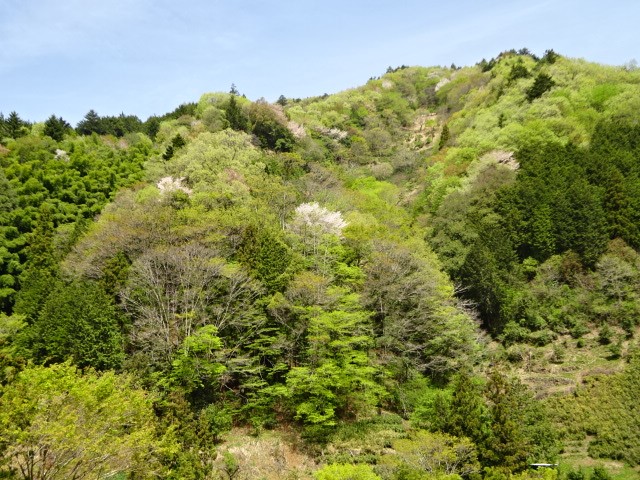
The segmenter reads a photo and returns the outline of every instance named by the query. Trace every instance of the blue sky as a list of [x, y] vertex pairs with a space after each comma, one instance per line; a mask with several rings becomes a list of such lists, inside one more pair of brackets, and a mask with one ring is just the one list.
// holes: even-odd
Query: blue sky
[[6, 115], [13, 110], [30, 121], [42, 121], [53, 113], [75, 124], [92, 108], [101, 115], [134, 114], [142, 118], [172, 110], [182, 102], [197, 100], [204, 92], [227, 91], [232, 83], [252, 100], [263, 97], [273, 102], [281, 93], [288, 97], [304, 97], [331, 93], [364, 84], [369, 77], [383, 74], [388, 66], [411, 65], [469, 65], [508, 49], [526, 47], [539, 55], [550, 47], [560, 54], [619, 66], [633, 59], [640, 60], [640, 3], [636, 0], [619, 1], [563, 0], [432, 1], [428, 0], [365, 1], [167, 0], [0, 0], [0, 111]]

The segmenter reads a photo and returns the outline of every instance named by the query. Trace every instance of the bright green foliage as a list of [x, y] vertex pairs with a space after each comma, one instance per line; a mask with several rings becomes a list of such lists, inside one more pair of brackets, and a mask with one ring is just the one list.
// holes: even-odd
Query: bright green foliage
[[559, 476], [557, 469], [546, 468], [542, 468], [534, 470], [529, 470], [514, 474], [511, 473], [507, 470], [497, 467], [489, 467], [484, 469], [484, 474], [483, 479], [486, 480], [558, 480]]
[[23, 316], [17, 315], [8, 316], [0, 312], [0, 385], [3, 385], [15, 375], [23, 365], [26, 359], [23, 351], [19, 347], [17, 340], [21, 331], [27, 326]]
[[375, 474], [373, 470], [370, 466], [366, 465], [338, 464], [333, 464], [331, 465], [327, 465], [314, 472], [314, 478], [317, 480], [379, 480], [382, 478]]
[[623, 372], [615, 375], [590, 378], [581, 385], [573, 396], [551, 398], [549, 402], [556, 418], [563, 428], [564, 434], [571, 439], [586, 439], [589, 435], [589, 454], [596, 458], [609, 458], [621, 460], [631, 465], [640, 465], [639, 433], [640, 429], [640, 412], [636, 399], [637, 392], [640, 384], [640, 362], [637, 355], [633, 355]]
[[3, 170], [0, 170], [0, 215], [2, 215], [3, 221], [3, 225], [8, 222], [5, 221], [7, 215], [15, 208], [17, 200], [17, 196], [15, 191], [12, 187], [5, 175]]
[[[540, 347], [568, 334], [581, 339], [585, 356], [596, 334], [613, 356], [622, 357], [640, 316], [640, 190], [639, 186], [638, 72], [562, 58], [550, 50], [541, 59], [521, 48], [470, 68], [398, 67], [358, 88], [317, 98], [251, 102], [237, 93], [212, 93], [144, 123], [132, 116], [102, 117], [91, 111], [74, 132], [61, 132], [59, 117], [31, 128], [15, 114], [0, 120], [0, 300], [5, 316], [0, 317], [1, 382], [11, 382], [28, 361], [47, 363], [71, 358], [81, 366], [126, 369], [159, 392], [154, 413], [180, 446], [162, 453], [162, 461], [173, 469], [164, 478], [196, 480], [210, 475], [216, 444], [231, 426], [300, 428], [306, 441], [330, 442], [323, 455], [346, 476], [369, 470], [346, 463], [376, 464], [375, 474], [392, 479], [460, 479], [475, 453], [487, 478], [555, 478], [555, 470], [512, 474], [530, 461], [552, 461], [559, 447], [547, 412], [518, 381], [492, 371], [485, 380], [463, 372], [483, 371], [496, 354], [517, 363], [522, 341]], [[597, 433], [591, 455], [633, 457], [633, 449], [619, 439], [635, 437], [624, 429], [620, 437], [599, 425], [579, 432]], [[572, 347], [557, 343], [543, 361], [573, 363]], [[626, 403], [608, 402], [619, 425], [636, 425], [617, 411], [634, 411]], [[226, 476], [241, 477], [245, 469], [241, 457], [228, 457]], [[508, 349], [486, 349], [479, 324]], [[408, 431], [407, 419], [430, 433]], [[396, 444], [396, 464], [386, 449]], [[541, 375], [535, 368], [522, 375]]]
[[15, 381], [3, 388], [0, 400], [0, 472], [9, 473], [26, 480], [63, 479], [90, 479], [121, 474], [135, 473], [138, 478], [151, 478], [160, 472], [153, 455], [162, 444], [156, 437], [154, 416], [149, 398], [144, 392], [133, 387], [130, 378], [109, 373], [99, 376], [91, 372], [82, 375], [73, 367], [67, 364], [48, 367], [29, 367], [19, 374]]
[[446, 478], [450, 479], [466, 477], [480, 471], [480, 466], [477, 460], [476, 446], [468, 439], [457, 437], [442, 433], [432, 433], [419, 430], [411, 434], [409, 438], [397, 440], [392, 443], [395, 454], [384, 459], [394, 464], [397, 472], [397, 478]]
[[447, 428], [449, 420], [451, 398], [452, 392], [450, 388], [444, 389], [429, 385], [428, 381], [421, 377], [417, 377], [403, 384], [401, 391], [406, 397], [402, 398], [403, 403], [407, 405], [407, 409], [411, 413], [410, 417], [411, 423], [414, 427], [431, 431], [443, 431]]
[[225, 371], [225, 367], [216, 361], [216, 352], [222, 348], [223, 344], [217, 334], [217, 328], [212, 325], [205, 325], [184, 340], [183, 344], [172, 363], [173, 370], [172, 376], [178, 384], [182, 385], [188, 392], [217, 381], [218, 377]]
[[204, 132], [182, 149], [181, 154], [176, 156], [167, 168], [169, 173], [174, 174], [176, 178], [184, 176], [188, 178], [192, 187], [210, 196], [221, 204], [228, 206], [247, 199], [249, 191], [247, 181], [252, 181], [264, 172], [264, 165], [261, 161], [261, 155], [259, 150], [252, 146], [250, 136], [242, 132], [237, 132], [229, 130], [214, 133]]
[[372, 344], [371, 330], [368, 321], [368, 314], [358, 310], [351, 299], [346, 299], [345, 310], [323, 311], [317, 307], [309, 309], [307, 341], [309, 346], [307, 353], [309, 365], [292, 368], [287, 377], [287, 394], [295, 410], [296, 418], [302, 420], [309, 428], [311, 435], [322, 435], [325, 428], [334, 426], [339, 418], [356, 418], [361, 415], [367, 415], [379, 402], [385, 391], [376, 383], [376, 378], [381, 372], [373, 366], [368, 351]]
[[[41, 222], [48, 222], [46, 235], [53, 249], [57, 241], [61, 251], [70, 249], [69, 241], [75, 241], [72, 237], [63, 238], [63, 226], [94, 217], [120, 187], [134, 183], [140, 179], [142, 164], [151, 151], [150, 141], [141, 137], [128, 137], [126, 145], [115, 146], [108, 141], [95, 138], [68, 138], [57, 145], [51, 138], [29, 135], [8, 144], [8, 153], [0, 158], [0, 185], [6, 187], [0, 194], [0, 301], [5, 312], [10, 312], [17, 291], [21, 285], [33, 289], [48, 268], [35, 259], [36, 270], [42, 270], [43, 274], [29, 280], [24, 276], [33, 274], [26, 271], [18, 284], [25, 258], [34, 257], [24, 249], [43, 234]], [[42, 232], [28, 236], [36, 227]], [[54, 252], [55, 262], [59, 261], [58, 254], [63, 252]]]

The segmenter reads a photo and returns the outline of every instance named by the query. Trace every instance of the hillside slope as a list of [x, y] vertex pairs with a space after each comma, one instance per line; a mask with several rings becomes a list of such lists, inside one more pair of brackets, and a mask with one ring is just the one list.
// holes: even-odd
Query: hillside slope
[[[47, 452], [49, 419], [35, 405], [24, 422], [12, 402], [29, 378], [64, 375], [65, 385], [83, 385], [83, 371], [51, 370], [64, 361], [88, 371], [115, 371], [115, 381], [146, 391], [154, 421], [153, 435], [145, 429], [145, 451], [110, 469], [116, 473], [140, 472], [138, 462], [153, 458], [153, 474], [171, 478], [211, 478], [263, 472], [251, 445], [292, 458], [291, 474], [343, 479], [356, 473], [364, 478], [541, 478], [526, 465], [568, 459], [559, 471], [544, 472], [545, 478], [578, 478], [577, 466], [593, 466], [601, 457], [622, 476], [637, 464], [637, 413], [628, 398], [635, 387], [637, 320], [640, 316], [640, 124], [640, 72], [569, 59], [548, 51], [541, 59], [523, 49], [463, 69], [400, 67], [358, 88], [322, 97], [251, 102], [236, 91], [204, 94], [199, 101], [145, 122], [88, 115], [75, 132], [53, 117], [63, 133], [38, 123], [10, 129], [2, 116], [0, 278], [0, 359], [3, 388], [0, 421], [12, 433], [0, 439], [0, 471], [17, 476], [27, 451]], [[273, 433], [240, 449], [238, 427]], [[42, 382], [33, 392], [44, 406], [57, 392]], [[81, 395], [68, 405], [69, 410], [87, 408]], [[608, 420], [596, 413], [602, 405], [610, 405]]]

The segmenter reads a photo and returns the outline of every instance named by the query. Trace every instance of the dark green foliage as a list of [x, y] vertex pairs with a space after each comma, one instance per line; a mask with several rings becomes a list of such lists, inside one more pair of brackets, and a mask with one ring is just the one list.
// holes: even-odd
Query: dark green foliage
[[248, 129], [249, 121], [248, 117], [241, 107], [237, 102], [236, 95], [232, 93], [226, 106], [225, 105], [226, 118], [229, 123], [230, 128], [240, 131], [245, 131]]
[[197, 480], [205, 478], [206, 464], [212, 461], [215, 456], [215, 441], [217, 432], [212, 431], [211, 416], [214, 412], [213, 405], [197, 412], [191, 406], [181, 391], [174, 389], [167, 391], [163, 391], [161, 396], [156, 401], [154, 405], [160, 426], [162, 431], [172, 431], [174, 437], [180, 448], [173, 452], [166, 452], [167, 457], [165, 461], [171, 466], [171, 475], [166, 478], [170, 480]]
[[541, 60], [549, 64], [552, 64], [556, 62], [560, 57], [560, 55], [556, 53], [553, 49], [549, 49], [544, 52], [544, 54]]
[[171, 145], [176, 149], [182, 148], [182, 147], [186, 145], [186, 141], [184, 139], [180, 134], [178, 134], [172, 138]]
[[285, 274], [292, 260], [292, 254], [290, 249], [276, 232], [264, 231], [257, 233], [252, 229], [248, 229], [240, 251], [241, 260], [251, 268], [255, 275], [271, 293], [283, 289], [289, 279]]
[[640, 154], [640, 126], [624, 121], [608, 121], [598, 123], [593, 134], [592, 144], [586, 164], [588, 177], [592, 182], [601, 186], [604, 190], [604, 205], [611, 237], [621, 237], [628, 243], [636, 248], [640, 247], [640, 167], [637, 159]]
[[506, 118], [505, 114], [502, 112], [501, 112], [498, 118], [498, 126], [499, 128], [503, 128], [505, 126]]
[[477, 445], [483, 445], [487, 438], [490, 428], [488, 421], [487, 408], [482, 395], [482, 386], [473, 378], [469, 372], [463, 371], [456, 376], [452, 385], [452, 393], [447, 414], [445, 415], [446, 421], [443, 430], [452, 435], [460, 437], [466, 437], [470, 439]]
[[623, 123], [617, 125], [601, 124], [596, 130], [591, 150], [587, 152], [579, 151], [572, 147], [548, 147], [523, 150], [520, 154], [522, 167], [516, 184], [502, 193], [497, 208], [505, 217], [512, 230], [512, 236], [519, 243], [518, 250], [521, 257], [531, 256], [542, 261], [551, 254], [569, 250], [576, 251], [587, 265], [593, 265], [603, 251], [608, 238], [619, 236], [632, 245], [636, 245], [638, 233], [636, 204], [640, 203], [640, 192], [636, 186], [640, 172], [630, 159], [637, 151], [637, 140], [640, 136], [640, 130]]
[[492, 68], [497, 64], [496, 59], [493, 58], [488, 61], [487, 60], [483, 58], [478, 64], [478, 65], [481, 69], [482, 72], [487, 72], [492, 70]]
[[434, 419], [429, 422], [431, 430], [439, 430], [461, 438], [467, 437], [476, 445], [481, 463], [486, 466], [494, 466], [513, 471], [523, 470], [530, 461], [553, 461], [559, 452], [558, 437], [554, 427], [549, 423], [547, 411], [534, 399], [531, 393], [518, 379], [512, 378], [494, 368], [489, 373], [489, 377], [484, 385], [465, 370], [456, 376], [451, 385], [451, 398], [447, 401], [434, 403], [429, 414]]
[[77, 132], [82, 135], [89, 135], [94, 132], [99, 133], [103, 133], [100, 122], [101, 122], [100, 116], [92, 108], [78, 124], [76, 127]]
[[566, 476], [566, 480], [587, 480], [587, 475], [583, 469], [579, 469], [575, 470], [572, 470], [568, 472]]
[[22, 287], [16, 301], [15, 312], [25, 316], [27, 321], [34, 322], [57, 281], [58, 273], [58, 264], [53, 245], [53, 221], [51, 209], [46, 203], [42, 205], [35, 229], [28, 237], [28, 246], [24, 252], [26, 259], [20, 278]]
[[161, 117], [163, 119], [177, 119], [183, 116], [195, 116], [197, 107], [197, 103], [193, 102], [188, 102], [180, 105], [175, 109], [171, 112]]
[[508, 79], [510, 83], [521, 78], [528, 78], [530, 75], [530, 73], [520, 58], [518, 61], [514, 63], [509, 73]]
[[3, 123], [4, 134], [9, 137], [16, 139], [23, 136], [27, 135], [28, 131], [29, 123], [21, 119], [17, 112], [12, 111], [7, 118]]
[[143, 124], [137, 116], [129, 115], [122, 113], [118, 116], [108, 116], [100, 117], [94, 110], [90, 110], [76, 127], [76, 131], [82, 135], [90, 135], [93, 133], [100, 135], [113, 135], [117, 137], [122, 137], [128, 133], [141, 132], [145, 129]]
[[527, 395], [525, 387], [520, 383], [510, 379], [500, 372], [493, 371], [490, 376], [485, 390], [491, 422], [491, 433], [485, 444], [483, 454], [490, 466], [506, 467], [514, 472], [525, 468], [533, 446], [526, 433], [526, 405]]
[[388, 67], [385, 73], [387, 74], [391, 73], [395, 73], [402, 70], [409, 68], [409, 67], [403, 64], [404, 65], [399, 66], [394, 68], [395, 67], [388, 66]]
[[534, 60], [537, 61], [540, 59], [536, 55], [531, 52], [528, 48], [524, 47], [518, 50], [517, 53], [520, 56], [525, 56], [525, 55], [530, 57]]
[[[290, 152], [293, 148], [295, 143], [295, 139], [282, 118], [279, 118], [277, 114], [271, 106], [265, 102], [256, 102], [251, 105], [248, 113], [249, 131], [254, 134], [257, 138], [261, 147], [282, 152]], [[228, 116], [229, 121], [233, 129], [233, 124], [231, 120]], [[241, 122], [240, 118], [235, 122]], [[235, 99], [232, 95], [231, 100]]]
[[35, 322], [23, 332], [27, 346], [31, 351], [35, 361], [45, 363], [59, 363], [70, 360], [80, 367], [92, 367], [98, 369], [111, 369], [119, 367], [123, 359], [122, 339], [115, 307], [98, 284], [87, 282], [73, 282], [69, 284], [60, 284], [56, 287], [50, 286], [51, 291]]
[[160, 118], [156, 116], [150, 116], [144, 123], [143, 130], [153, 141], [156, 135], [159, 131], [160, 127]]
[[[636, 154], [637, 130], [624, 123], [599, 125], [594, 136], [597, 140], [588, 152], [569, 146], [546, 145], [522, 149], [519, 154], [520, 166], [515, 184], [498, 181], [487, 182], [489, 175], [481, 172], [476, 181], [477, 185], [485, 184], [485, 188], [476, 191], [474, 186], [464, 194], [455, 193], [446, 198], [437, 213], [433, 242], [450, 274], [464, 285], [463, 295], [475, 301], [486, 327], [498, 334], [506, 324], [513, 321], [513, 328], [502, 337], [506, 341], [530, 341], [537, 344], [549, 337], [544, 333], [529, 334], [517, 326], [526, 324], [531, 331], [540, 330], [543, 326], [536, 318], [542, 318], [554, 329], [567, 327], [577, 332], [585, 322], [580, 316], [591, 315], [579, 303], [558, 292], [553, 311], [547, 312], [539, 298], [533, 298], [522, 291], [526, 277], [532, 278], [533, 271], [524, 262], [536, 261], [542, 263], [554, 255], [563, 254], [560, 274], [568, 287], [573, 288], [584, 268], [594, 268], [605, 251], [610, 237], [619, 236], [631, 243], [637, 241], [637, 180], [636, 163], [629, 160]], [[609, 320], [629, 328], [632, 315], [612, 308], [608, 310]], [[632, 303], [626, 302], [624, 309], [631, 308]]]
[[[547, 51], [542, 59], [521, 48], [471, 67], [397, 68], [359, 89], [304, 100], [248, 101], [233, 85], [230, 94], [212, 94], [143, 123], [135, 116], [105, 116], [90, 110], [73, 134], [61, 118], [49, 117], [42, 135], [16, 115], [0, 119], [0, 262], [0, 381], [9, 383], [26, 363], [72, 361], [85, 368], [124, 368], [153, 391], [162, 434], [180, 445], [159, 450], [171, 473], [148, 472], [166, 479], [211, 477], [216, 445], [232, 425], [284, 429], [302, 434], [329, 463], [368, 462], [382, 478], [415, 479], [452, 472], [476, 480], [482, 466], [485, 478], [506, 479], [532, 461], [553, 461], [558, 452], [557, 434], [548, 419], [559, 417], [568, 440], [590, 438], [589, 454], [638, 464], [635, 359], [623, 375], [587, 382], [551, 414], [523, 384], [495, 367], [504, 357], [539, 389], [540, 360], [547, 370], [561, 371], [597, 350], [602, 361], [627, 358], [640, 316], [640, 133], [634, 114], [636, 78], [629, 72], [574, 62]], [[241, 456], [217, 460], [226, 476], [244, 476]], [[437, 464], [439, 457], [468, 459], [466, 473]], [[176, 179], [173, 191], [139, 182], [167, 176]], [[479, 325], [494, 336], [485, 357], [485, 340]], [[523, 473], [522, 478], [552, 476], [551, 471]], [[349, 468], [326, 469], [322, 474], [348, 473]], [[430, 432], [409, 430], [407, 419]], [[570, 335], [583, 343], [577, 356]]]
[[173, 158], [175, 151], [174, 153], [174, 149], [173, 145], [168, 145], [165, 151], [162, 156], [163, 160], [167, 161]]
[[118, 252], [117, 254], [106, 262], [102, 272], [101, 282], [105, 292], [108, 295], [114, 300], [118, 298], [121, 291], [125, 285], [131, 263], [130, 260], [124, 252]]
[[590, 480], [612, 480], [612, 477], [608, 472], [603, 466], [595, 466], [592, 474]]
[[489, 331], [496, 333], [500, 332], [512, 313], [509, 309], [513, 288], [517, 286], [517, 277], [514, 271], [517, 267], [517, 257], [506, 232], [497, 226], [488, 225], [479, 231], [479, 236], [475, 243], [469, 251], [459, 273], [459, 278], [467, 287], [464, 295], [478, 304], [478, 308], [482, 319]]
[[521, 258], [532, 257], [543, 261], [554, 253], [572, 250], [578, 253], [586, 264], [593, 265], [605, 247], [608, 236], [602, 189], [588, 181], [584, 167], [584, 154], [571, 147], [548, 146], [543, 149], [534, 148], [520, 152], [521, 167], [516, 184], [500, 193], [497, 209], [504, 217]]
[[141, 123], [140, 129], [135, 131], [143, 132], [153, 139], [159, 130], [161, 122], [169, 120], [177, 120], [183, 117], [187, 119], [196, 116], [197, 103], [193, 102], [188, 102], [180, 105], [172, 111], [159, 116], [155, 115], [150, 116], [145, 122]]
[[540, 72], [536, 77], [533, 84], [526, 92], [526, 99], [530, 102], [542, 96], [546, 92], [555, 86], [555, 82], [553, 81], [552, 77], [547, 74]]
[[442, 129], [438, 145], [438, 149], [442, 149], [446, 146], [450, 139], [450, 132], [449, 128], [447, 124], [445, 124]]
[[44, 134], [59, 142], [63, 140], [66, 133], [71, 130], [71, 125], [67, 122], [61, 117], [55, 117], [55, 115], [51, 115], [45, 122], [44, 127]]
[[[452, 298], [446, 296], [439, 286], [440, 279], [429, 259], [411, 250], [410, 246], [388, 241], [380, 241], [373, 244], [364, 269], [366, 280], [363, 293], [363, 302], [366, 308], [374, 312], [373, 323], [379, 347], [396, 354], [404, 368], [395, 373], [401, 378], [407, 373], [404, 369], [408, 365], [421, 372], [441, 379], [446, 378], [460, 367], [457, 358], [470, 353], [473, 327], [464, 312], [457, 309]], [[431, 308], [434, 303], [440, 304], [439, 308]]]
[[168, 145], [162, 157], [166, 161], [170, 160], [173, 157], [177, 150], [185, 146], [186, 142], [180, 134], [176, 134], [172, 139], [170, 145]]

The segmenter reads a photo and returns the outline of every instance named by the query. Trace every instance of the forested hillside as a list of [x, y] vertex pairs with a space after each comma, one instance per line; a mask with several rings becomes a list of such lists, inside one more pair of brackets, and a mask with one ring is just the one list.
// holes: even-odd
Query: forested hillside
[[540, 59], [524, 48], [469, 67], [394, 67], [361, 87], [315, 98], [249, 101], [233, 85], [229, 93], [210, 93], [167, 114], [143, 121], [132, 115], [102, 117], [92, 109], [75, 128], [55, 114], [42, 123], [29, 123], [13, 112], [0, 121], [0, 478], [40, 479], [97, 478], [235, 479], [280, 478], [421, 480], [426, 479], [631, 479], [639, 474], [640, 415], [636, 402], [640, 361], [636, 342], [640, 305], [640, 71], [570, 59], [548, 50]]

